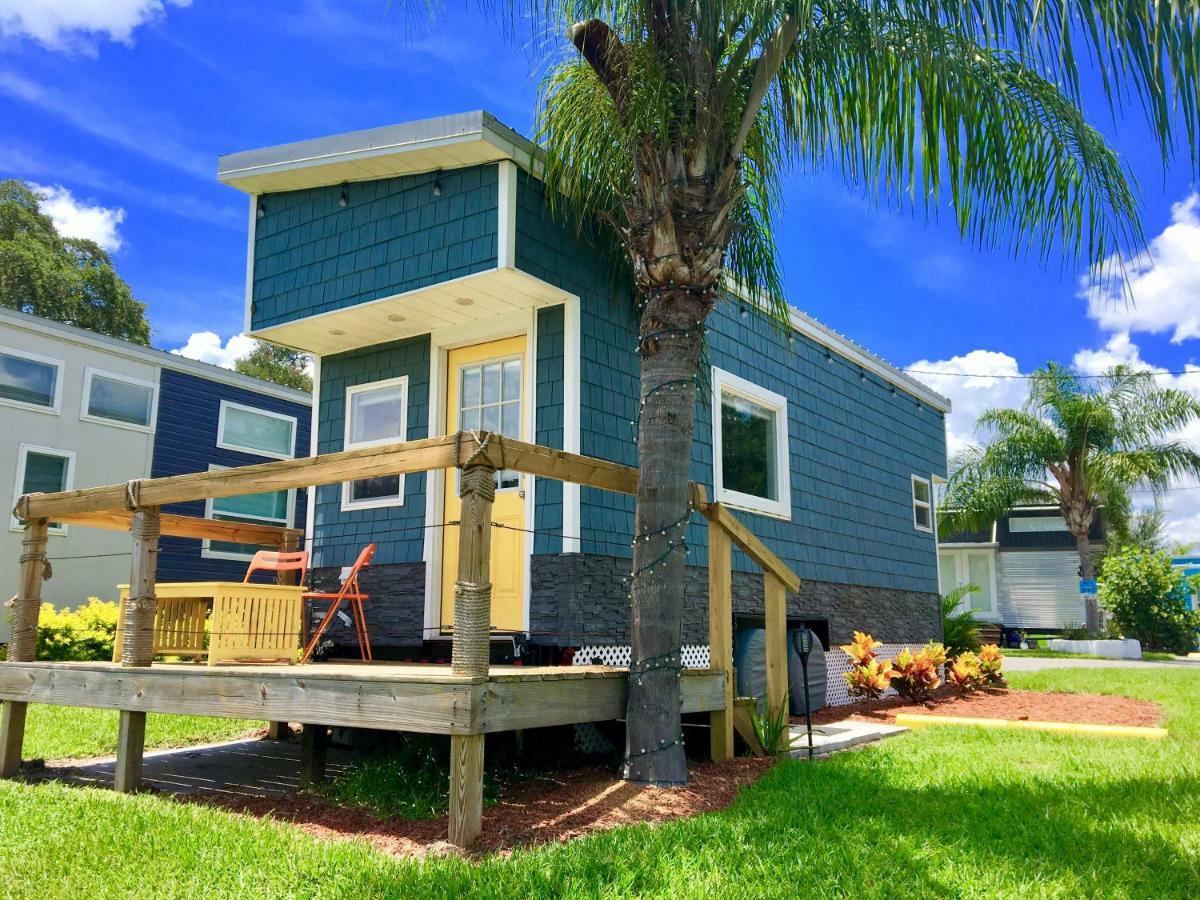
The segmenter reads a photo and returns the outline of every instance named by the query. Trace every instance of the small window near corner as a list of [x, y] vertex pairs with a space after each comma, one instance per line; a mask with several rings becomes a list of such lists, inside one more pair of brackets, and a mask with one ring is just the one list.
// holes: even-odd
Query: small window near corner
[[[351, 386], [346, 392], [344, 449], [348, 450], [362, 447], [377, 446], [407, 440], [407, 376], [383, 381]], [[341, 508], [345, 511], [404, 505], [404, 478], [403, 474], [375, 476], [343, 483]]]
[[713, 422], [714, 495], [717, 501], [740, 509], [786, 519], [791, 519], [790, 460], [788, 445], [787, 398], [714, 367], [712, 380]]
[[61, 397], [63, 362], [14, 349], [0, 346], [0, 403], [43, 412], [58, 413]]
[[[27, 444], [21, 444], [19, 448], [13, 505], [21, 496], [31, 493], [54, 493], [72, 489], [75, 459], [75, 452]], [[63, 535], [67, 533], [67, 525], [51, 522], [48, 529], [51, 534]], [[26, 523], [13, 514], [10, 524], [11, 530], [23, 530]]]
[[281, 459], [291, 459], [294, 455], [296, 424], [296, 417], [222, 400], [220, 407], [217, 446], [223, 449], [228, 449], [266, 457]]
[[144, 431], [152, 431], [155, 411], [156, 386], [150, 382], [88, 368], [85, 374], [82, 419]]
[[933, 532], [933, 512], [931, 482], [927, 479], [915, 475], [911, 476], [913, 519], [914, 526], [918, 531]]

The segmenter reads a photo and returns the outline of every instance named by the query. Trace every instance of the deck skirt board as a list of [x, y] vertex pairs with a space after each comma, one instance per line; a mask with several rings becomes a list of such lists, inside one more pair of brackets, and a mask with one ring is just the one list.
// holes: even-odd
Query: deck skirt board
[[[607, 667], [493, 667], [487, 678], [453, 676], [448, 667], [421, 665], [389, 665], [322, 664], [299, 666], [157, 664], [147, 668], [131, 668], [109, 663], [0, 662], [0, 700], [145, 712], [300, 722], [440, 734], [473, 734], [623, 718], [626, 698], [626, 670]], [[684, 712], [701, 712], [719, 708], [723, 702], [722, 673], [690, 669], [683, 679]]]

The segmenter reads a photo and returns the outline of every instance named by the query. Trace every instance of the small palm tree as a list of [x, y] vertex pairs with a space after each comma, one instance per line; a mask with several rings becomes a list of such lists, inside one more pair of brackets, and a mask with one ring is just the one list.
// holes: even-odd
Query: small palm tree
[[929, 213], [946, 203], [963, 235], [979, 245], [1102, 261], [1119, 248], [1143, 244], [1135, 195], [1122, 162], [1082, 113], [1081, 61], [1103, 72], [1102, 86], [1113, 109], [1136, 97], [1166, 158], [1179, 142], [1194, 152], [1200, 133], [1200, 28], [1193, 4], [1170, 0], [1076, 0], [913, 3], [908, 0], [708, 0], [702, 3], [667, 0], [510, 2], [511, 17], [550, 29], [566, 28], [571, 49], [555, 59], [544, 82], [538, 132], [546, 154], [538, 166], [553, 196], [606, 246], [631, 281], [640, 313], [639, 481], [633, 566], [631, 633], [635, 663], [628, 697], [626, 778], [663, 785], [686, 783], [687, 771], [681, 738], [678, 667], [686, 559], [681, 536], [689, 516], [689, 466], [695, 422], [697, 374], [707, 318], [733, 282], [752, 305], [787, 322], [771, 228], [783, 171], [793, 164], [843, 177], [875, 198], [891, 198]]
[[[1096, 577], [1089, 534], [1100, 507], [1110, 522], [1121, 524], [1129, 517], [1131, 490], [1145, 486], [1158, 496], [1177, 477], [1200, 474], [1200, 454], [1173, 435], [1200, 417], [1200, 400], [1189, 392], [1159, 386], [1151, 374], [1119, 366], [1092, 383], [1052, 362], [1032, 375], [1029, 394], [1023, 409], [991, 409], [979, 417], [977, 427], [994, 434], [987, 446], [967, 448], [955, 461], [938, 526], [943, 533], [985, 527], [1016, 504], [1056, 504], [1077, 544], [1082, 579]], [[1085, 627], [1094, 635], [1099, 628], [1096, 599], [1088, 597]]]

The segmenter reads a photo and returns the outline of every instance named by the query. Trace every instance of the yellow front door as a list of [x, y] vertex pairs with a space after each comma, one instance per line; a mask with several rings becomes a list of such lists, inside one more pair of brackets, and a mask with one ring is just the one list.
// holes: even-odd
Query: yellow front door
[[[521, 440], [529, 440], [524, 434], [526, 337], [520, 336], [451, 350], [448, 355], [446, 432], [477, 430], [496, 432]], [[524, 631], [526, 626], [524, 619], [525, 531], [525, 510], [524, 482], [520, 473], [508, 470], [496, 473], [497, 488], [492, 517], [494, 523], [511, 527], [494, 528], [491, 536], [492, 628], [504, 631]], [[459, 530], [452, 526], [444, 529], [442, 569], [441, 619], [443, 628], [451, 628], [454, 618], [454, 588], [458, 567]], [[443, 521], [457, 521], [460, 513], [458, 470], [447, 470]]]

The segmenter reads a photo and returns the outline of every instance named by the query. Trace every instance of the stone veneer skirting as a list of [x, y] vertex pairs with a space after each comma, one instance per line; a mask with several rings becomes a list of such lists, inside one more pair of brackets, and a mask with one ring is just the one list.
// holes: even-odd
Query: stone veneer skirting
[[[419, 562], [369, 566], [360, 573], [359, 584], [370, 599], [364, 602], [364, 611], [372, 647], [419, 647], [423, 641], [425, 581], [425, 563]], [[340, 567], [323, 567], [311, 570], [313, 590], [331, 592], [339, 590]], [[336, 617], [328, 630], [328, 637], [341, 647], [354, 647], [356, 643], [354, 629]], [[309, 606], [310, 621], [315, 625], [329, 608], [327, 603], [311, 602]], [[347, 605], [343, 604], [342, 611], [349, 615]]]

